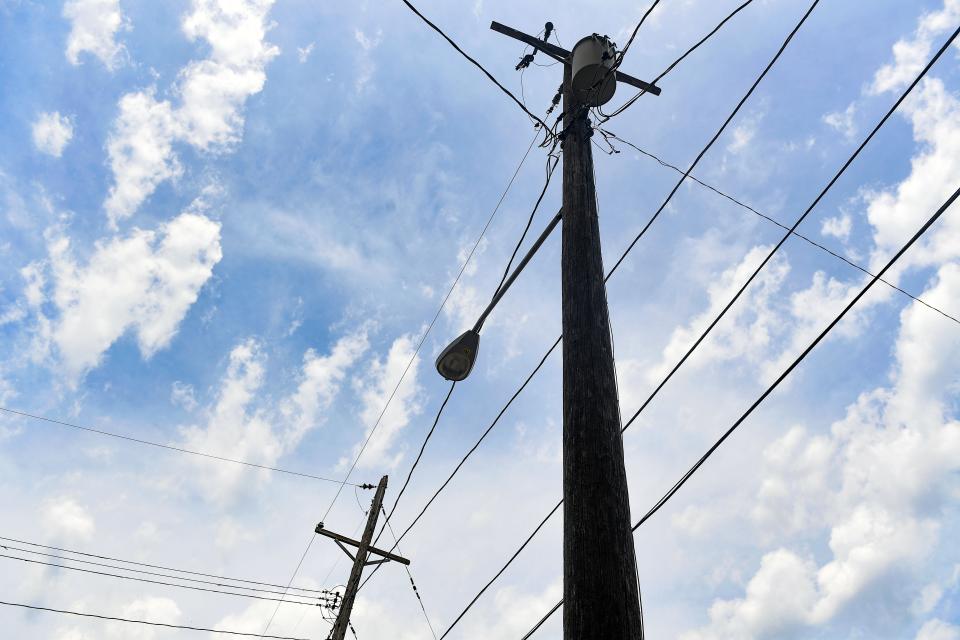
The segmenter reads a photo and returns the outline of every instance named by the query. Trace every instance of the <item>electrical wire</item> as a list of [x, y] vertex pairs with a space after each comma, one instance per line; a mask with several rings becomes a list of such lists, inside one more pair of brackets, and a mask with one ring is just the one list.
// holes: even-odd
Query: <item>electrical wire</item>
[[412, 476], [420, 461], [427, 445], [433, 434], [456, 385], [456, 381], [452, 381], [446, 396], [442, 402], [436, 415], [431, 427], [428, 432], [399, 492], [398, 493], [388, 515], [384, 510], [385, 521], [372, 544], [374, 547], [385, 529], [390, 526], [390, 519], [393, 515], [401, 499], [411, 480]]
[[[534, 145], [539, 137], [539, 132], [535, 132], [533, 137], [493, 210], [487, 220], [472, 248], [461, 266], [457, 274], [430, 323], [421, 337], [411, 357], [386, 403], [347, 472], [341, 484], [321, 520], [325, 520], [329, 514], [365, 450], [411, 366], [418, 354], [476, 251], [495, 217]], [[301, 559], [291, 578], [291, 583], [296, 576], [316, 536], [313, 534]], [[279, 609], [279, 602], [265, 628], [264, 633], [268, 630]]]
[[[397, 539], [396, 544], [390, 549], [391, 553], [403, 538], [407, 535], [425, 513], [433, 502], [446, 487], [467, 460], [480, 445], [506, 411], [544, 364], [550, 355], [560, 343], [562, 338], [558, 338], [518, 389], [507, 402], [481, 436], [461, 460], [443, 483], [435, 492], [418, 514]], [[376, 569], [361, 583], [361, 589], [376, 573]]]
[[[725, 26], [728, 21], [753, 2], [753, 0], [746, 0], [736, 8], [715, 26], [714, 28], [688, 49], [653, 80], [650, 84], [655, 85], [664, 77], [672, 71], [676, 66], [704, 44]], [[618, 115], [635, 103], [647, 91], [641, 90], [610, 114], [604, 114], [602, 110], [598, 110], [604, 122]]]
[[[140, 624], [175, 629], [196, 631], [238, 636], [255, 637], [256, 634], [184, 625], [180, 625], [124, 618], [118, 617], [64, 610], [12, 602], [0, 601], [0, 605], [23, 608], [32, 610], [56, 613], [112, 621]], [[260, 639], [281, 640], [306, 640], [308, 639], [270, 635], [259, 635]]]
[[[792, 230], [781, 222], [732, 196], [691, 174], [689, 179], [759, 217], [766, 220], [797, 237], [867, 275], [874, 276], [872, 272], [844, 255], [836, 252], [824, 245], [797, 231]], [[885, 279], [879, 279], [882, 283], [948, 319], [960, 325], [960, 319], [931, 304]], [[663, 166], [679, 173], [683, 173], [682, 169], [641, 148], [609, 131], [598, 129], [604, 136], [608, 136], [629, 146], [643, 155], [656, 161]]]
[[[790, 374], [830, 332], [900, 258], [948, 209], [960, 195], [959, 187], [885, 265], [857, 294], [827, 326], [721, 436], [683, 475], [630, 530], [635, 531], [666, 504], [693, 475], [754, 411]], [[534, 631], [562, 605], [562, 599], [538, 624]], [[532, 632], [523, 637], [529, 639]]]
[[[423, 600], [413, 578], [409, 565], [403, 565], [407, 574], [413, 591], [421, 609], [426, 622], [434, 639], [437, 640], [436, 632], [428, 614], [427, 614]], [[391, 535], [397, 543], [398, 549], [398, 553], [403, 554], [399, 549], [399, 543], [385, 510], [381, 506], [381, 510], [386, 519], [385, 522], [390, 531]]]
[[340, 480], [264, 465], [186, 449], [170, 445], [163, 444], [83, 426], [57, 419], [50, 418], [0, 406], [0, 411], [10, 414], [97, 434], [140, 444], [147, 445], [172, 451], [245, 466], [265, 470], [327, 482], [339, 483]]
[[[196, 586], [172, 583], [150, 579], [111, 573], [31, 559], [4, 554], [0, 554], [0, 558], [12, 559], [27, 563], [46, 566], [74, 571], [144, 583], [175, 587], [192, 590], [229, 595], [254, 599], [280, 602], [280, 599], [267, 596], [261, 596], [244, 593], [226, 591]], [[283, 600], [289, 603], [310, 606], [319, 606], [315, 603], [298, 600]]]
[[[715, 134], [697, 156], [685, 173], [669, 193], [664, 201], [626, 248], [604, 278], [604, 283], [610, 279], [628, 255], [670, 202], [686, 178], [715, 143], [780, 57], [820, 1], [814, 0], [775, 54]], [[461, 460], [450, 475], [433, 495], [408, 527], [404, 530], [399, 539], [403, 539], [424, 514], [428, 508], [449, 483], [463, 465], [489, 433], [509, 406], [539, 370], [561, 340], [561, 335], [552, 345], [534, 370], [510, 399], [480, 438]]]
[[[282, 595], [280, 591], [240, 585], [229, 582], [218, 582], [188, 577], [181, 575], [174, 575], [131, 568], [125, 566], [75, 558], [3, 544], [0, 544], [0, 548], [8, 550], [62, 560], [71, 562], [120, 570], [128, 572], [167, 578], [207, 585], [252, 591], [277, 595]], [[332, 595], [329, 590], [311, 590], [312, 593], [298, 593], [293, 595], [305, 598], [319, 597], [319, 595]], [[8, 538], [0, 538], [4, 541]], [[44, 545], [33, 545], [42, 547]], [[228, 577], [223, 580], [230, 580]]]
[[[764, 266], [832, 187], [919, 83], [953, 43], [960, 34], [960, 27], [958, 27], [875, 126], [868, 135], [818, 195], [813, 202], [781, 239], [728, 303], [633, 415], [624, 427], [623, 432], [630, 426], [699, 345], [745, 290]], [[877, 282], [890, 267], [945, 210], [958, 197], [956, 192], [894, 258], [891, 262], [872, 278], [870, 282], [834, 321], [788, 369], [775, 383], [714, 446], [654, 507], [651, 511], [634, 526], [634, 531], [664, 504], [735, 429], [789, 373], [802, 359], [873, 285]], [[538, 625], [545, 621], [545, 617]]]
[[549, 133], [550, 127], [542, 120], [534, 114], [511, 92], [504, 86], [484, 67], [466, 52], [452, 39], [442, 30], [427, 18], [408, 0], [402, 0], [403, 3], [426, 24], [444, 38], [454, 49], [486, 75], [488, 79], [494, 83], [499, 89], [513, 100], [524, 112], [528, 117], [533, 119], [542, 126], [544, 131]]
[[533, 220], [550, 184], [553, 173], [559, 161], [558, 157], [552, 164], [548, 161], [548, 168], [545, 183], [532, 209], [522, 233], [514, 248], [510, 258], [506, 266], [501, 279], [494, 293], [494, 298], [502, 287], [508, 276], [511, 268], [519, 250], [531, 227]]

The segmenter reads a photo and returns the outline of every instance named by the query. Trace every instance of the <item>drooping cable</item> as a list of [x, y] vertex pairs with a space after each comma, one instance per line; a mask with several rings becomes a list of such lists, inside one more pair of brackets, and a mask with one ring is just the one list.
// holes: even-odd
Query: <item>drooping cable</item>
[[[495, 217], [540, 134], [536, 132], [492, 211], [473, 246], [465, 259], [458, 272], [430, 323], [424, 332], [386, 403], [347, 472], [344, 479], [327, 508], [321, 520], [325, 520], [329, 514], [365, 450], [411, 366], [415, 360], [425, 341], [439, 317]], [[317, 534], [313, 534], [291, 578], [290, 583], [294, 580]], [[264, 633], [268, 630], [279, 609], [279, 602], [265, 628]]]
[[544, 121], [527, 109], [521, 101], [495, 78], [490, 72], [472, 57], [463, 50], [458, 44], [436, 25], [422, 14], [409, 0], [402, 0], [403, 3], [426, 24], [444, 38], [454, 49], [475, 66], [504, 93], [512, 99], [528, 117], [533, 118], [542, 128], [545, 133], [549, 134], [550, 128]]
[[[234, 579], [195, 572], [172, 569], [122, 560], [117, 560], [80, 552], [63, 550], [59, 548], [27, 542], [21, 542], [8, 538], [0, 537], [4, 542], [14, 542], [60, 552], [61, 554], [40, 551], [23, 548], [7, 544], [0, 544], [0, 549], [41, 556], [65, 561], [118, 570], [145, 575], [168, 578], [190, 582], [277, 595], [282, 595], [280, 591], [249, 586], [237, 582], [282, 588], [282, 585], [272, 585], [255, 581]], [[123, 564], [113, 564], [65, 556], [63, 552], [72, 554], [111, 560], [115, 562], [160, 568], [174, 573], [163, 573], [141, 569], [132, 568]], [[304, 589], [294, 588], [304, 593], [295, 593], [291, 595], [307, 598], [333, 594], [328, 590]], [[178, 575], [184, 573], [218, 578], [220, 581], [205, 580], [184, 575]]]
[[[940, 207], [898, 251], [887, 263], [857, 294], [827, 326], [793, 361], [776, 379], [693, 465], [680, 478], [630, 530], [635, 531], [666, 504], [713, 454], [753, 412], [792, 372], [866, 294], [917, 240], [921, 238], [938, 219], [944, 214], [960, 195], [960, 188], [957, 188]], [[562, 605], [562, 600], [539, 622], [538, 626]], [[524, 638], [529, 638], [532, 633], [528, 633]]]
[[[653, 80], [650, 84], [656, 85], [659, 81], [673, 70], [676, 66], [704, 44], [717, 33], [735, 16], [741, 11], [753, 2], [753, 0], [746, 0], [720, 21], [714, 28], [688, 49]], [[600, 114], [603, 118], [604, 122], [618, 115], [628, 108], [647, 92], [645, 90], [641, 90], [610, 114], [604, 114], [600, 109]]]
[[[0, 558], [16, 560], [26, 563], [51, 567], [107, 577], [111, 577], [130, 581], [174, 587], [217, 594], [228, 595], [252, 599], [281, 602], [281, 599], [277, 598], [246, 593], [227, 591], [197, 586], [160, 581], [152, 579], [112, 573], [37, 560], [4, 554], [0, 554]], [[283, 600], [288, 603], [310, 606], [317, 606], [317, 602], [306, 602], [298, 599], [294, 600]]]
[[[412, 575], [409, 565], [403, 565], [406, 570], [411, 587], [421, 609], [423, 616], [434, 639], [437, 640], [437, 635], [431, 620], [427, 612], [421, 595]], [[385, 510], [381, 506], [381, 512], [386, 518], [385, 522], [393, 538], [397, 543], [398, 553], [402, 554], [399, 548], [399, 543], [396, 535], [390, 523]]]
[[180, 453], [202, 457], [219, 461], [232, 463], [254, 468], [317, 480], [336, 483], [340, 483], [340, 480], [249, 462], [216, 455], [208, 453], [194, 451], [179, 447], [163, 444], [83, 426], [61, 420], [33, 414], [0, 406], [0, 410], [9, 414], [67, 427], [78, 430], [119, 439], [140, 444], [147, 445]]
[[[716, 142], [741, 109], [746, 102], [782, 55], [791, 41], [821, 0], [814, 0], [784, 41], [771, 60], [765, 67], [717, 131], [700, 152], [685, 173], [669, 193], [664, 201], [622, 253], [617, 261], [604, 278], [604, 283], [610, 279], [628, 255], [670, 202], [681, 186], [685, 179]], [[561, 340], [562, 335], [553, 344], [530, 375], [510, 399], [491, 424], [461, 460], [450, 475], [433, 495], [415, 518], [400, 536], [401, 541], [423, 515], [437, 497], [445, 488], [463, 465], [489, 433], [509, 406], [539, 370]]]
[[[766, 220], [797, 237], [867, 275], [874, 276], [872, 272], [846, 256], [837, 252], [780, 222], [771, 216], [764, 213], [691, 174], [689, 179], [746, 210]], [[948, 313], [886, 279], [880, 279], [882, 283], [948, 319], [960, 325], [960, 319]], [[604, 136], [614, 139], [632, 148], [641, 154], [654, 160], [662, 166], [682, 174], [683, 170], [672, 164], [609, 131], [598, 129]]]
[[253, 637], [272, 640], [306, 640], [308, 639], [284, 636], [266, 635], [233, 631], [217, 629], [140, 620], [118, 617], [64, 610], [12, 602], [0, 601], [0, 605], [61, 614], [112, 621], [131, 623], [182, 630], [187, 630], [237, 636]]
[[[696, 350], [712, 329], [718, 323], [773, 255], [792, 234], [805, 218], [817, 205], [912, 91], [960, 34], [959, 27], [931, 59], [924, 68], [879, 121], [871, 132], [846, 161], [809, 206], [762, 263], [758, 267], [724, 308], [647, 398], [624, 426], [622, 431], [626, 431], [691, 355]], [[546, 516], [537, 528], [543, 527], [563, 501], [561, 500]], [[512, 556], [500, 571], [501, 574], [513, 560]], [[874, 277], [880, 279], [881, 273]]]

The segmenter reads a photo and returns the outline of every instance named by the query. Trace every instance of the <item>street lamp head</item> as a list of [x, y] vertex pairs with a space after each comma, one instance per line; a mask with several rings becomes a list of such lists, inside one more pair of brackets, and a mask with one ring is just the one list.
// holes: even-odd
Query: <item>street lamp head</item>
[[475, 362], [478, 350], [480, 336], [476, 330], [472, 329], [465, 332], [444, 349], [437, 359], [436, 364], [437, 371], [446, 379], [456, 382], [464, 380], [470, 373]]

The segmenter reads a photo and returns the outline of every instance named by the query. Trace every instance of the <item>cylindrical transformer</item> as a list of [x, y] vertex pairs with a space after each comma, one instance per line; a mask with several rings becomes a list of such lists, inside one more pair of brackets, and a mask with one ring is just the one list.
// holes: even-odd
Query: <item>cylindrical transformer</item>
[[616, 88], [615, 73], [610, 71], [615, 61], [615, 46], [607, 37], [595, 34], [582, 38], [572, 49], [572, 88], [583, 103], [596, 107], [607, 103], [614, 95]]

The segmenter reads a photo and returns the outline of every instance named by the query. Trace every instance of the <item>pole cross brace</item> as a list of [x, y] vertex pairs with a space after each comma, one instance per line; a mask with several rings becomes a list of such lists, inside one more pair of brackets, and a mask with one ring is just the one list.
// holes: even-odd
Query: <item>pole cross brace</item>
[[[493, 21], [490, 28], [497, 32], [525, 43], [534, 47], [559, 62], [566, 64], [571, 62], [571, 52], [558, 46], [546, 42], [500, 23]], [[630, 85], [657, 96], [661, 95], [661, 89], [655, 85], [641, 80], [617, 70], [615, 74], [616, 80]]]
[[[331, 538], [352, 558], [355, 557], [342, 545], [344, 544], [359, 548], [361, 543], [358, 541], [348, 537], [325, 529], [323, 523], [319, 523], [315, 529], [315, 533]], [[380, 556], [386, 560], [392, 560], [408, 566], [411, 562], [403, 557], [371, 546], [367, 549], [369, 554]]]

